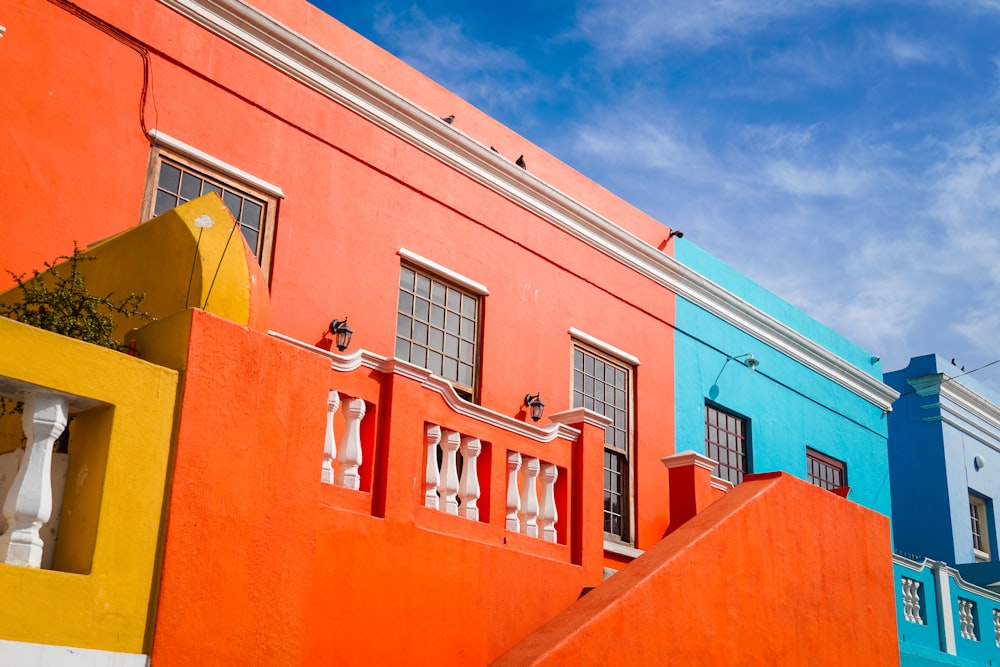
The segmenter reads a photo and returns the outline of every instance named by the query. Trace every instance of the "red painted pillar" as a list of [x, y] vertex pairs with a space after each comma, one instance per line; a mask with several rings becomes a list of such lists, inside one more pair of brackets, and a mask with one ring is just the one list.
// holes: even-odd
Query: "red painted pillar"
[[712, 472], [716, 466], [715, 461], [690, 449], [661, 459], [669, 472], [669, 499], [670, 521], [667, 534], [675, 530], [704, 509], [714, 500], [711, 486]]
[[603, 581], [604, 534], [603, 529], [603, 498], [604, 494], [603, 467], [604, 436], [606, 427], [612, 422], [606, 417], [581, 407], [552, 415], [550, 419], [554, 422], [565, 424], [579, 430], [581, 434], [573, 446], [571, 477], [571, 522], [570, 549], [572, 562], [582, 566], [585, 586], [596, 586]]

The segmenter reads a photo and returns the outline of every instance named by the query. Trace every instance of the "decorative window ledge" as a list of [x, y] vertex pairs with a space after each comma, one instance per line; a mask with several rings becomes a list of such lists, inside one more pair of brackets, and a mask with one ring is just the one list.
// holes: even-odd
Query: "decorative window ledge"
[[631, 558], [637, 558], [642, 555], [645, 551], [629, 546], [605, 539], [604, 542], [604, 551]]

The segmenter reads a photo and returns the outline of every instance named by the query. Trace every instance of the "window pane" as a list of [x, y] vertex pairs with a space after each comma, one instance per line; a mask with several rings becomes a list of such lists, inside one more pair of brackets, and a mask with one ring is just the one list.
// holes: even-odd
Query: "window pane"
[[173, 193], [177, 193], [179, 189], [181, 171], [177, 167], [163, 162], [160, 167], [160, 171], [158, 181], [158, 187]]
[[411, 332], [412, 319], [403, 315], [397, 315], [397, 327], [396, 331], [398, 336], [405, 338], [410, 338]]
[[408, 315], [413, 312], [413, 296], [406, 292], [400, 292], [398, 310], [400, 313], [404, 313]]
[[400, 277], [400, 288], [409, 291], [413, 291], [414, 279], [415, 275], [413, 270], [403, 267], [402, 266]]
[[202, 179], [186, 171], [182, 176], [179, 195], [182, 200], [187, 201], [198, 197], [201, 193], [201, 189]]
[[413, 341], [426, 346], [428, 339], [428, 329], [427, 325], [421, 322], [415, 322], [413, 324]]
[[178, 200], [173, 194], [162, 191], [157, 191], [153, 215], [157, 216], [178, 206]]
[[258, 249], [258, 233], [256, 230], [244, 227], [241, 226], [241, 230], [245, 239], [246, 239], [248, 245], [252, 252], [256, 253]]
[[415, 291], [419, 296], [429, 297], [430, 287], [430, 279], [425, 276], [419, 274], [416, 276]]
[[436, 304], [443, 305], [445, 304], [446, 287], [442, 283], [433, 282], [431, 292], [431, 301]]
[[256, 230], [260, 230], [261, 219], [263, 210], [261, 205], [251, 200], [246, 199], [243, 204], [242, 215], [240, 219], [241, 224], [245, 226]]

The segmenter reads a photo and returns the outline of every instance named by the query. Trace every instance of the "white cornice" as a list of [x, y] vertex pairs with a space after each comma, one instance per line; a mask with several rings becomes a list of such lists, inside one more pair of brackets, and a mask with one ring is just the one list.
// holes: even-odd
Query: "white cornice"
[[440, 395], [454, 412], [476, 420], [542, 443], [550, 442], [558, 438], [574, 442], [579, 438], [581, 431], [566, 424], [556, 423], [543, 427], [535, 426], [462, 399], [455, 391], [451, 383], [423, 368], [398, 359], [390, 359], [365, 350], [359, 350], [346, 354], [337, 354], [317, 347], [275, 331], [269, 331], [270, 336], [329, 358], [333, 371], [349, 372], [365, 367], [382, 373], [399, 375], [420, 382], [423, 387]]
[[887, 412], [898, 394], [890, 387], [670, 257], [604, 217], [504, 159], [450, 125], [392, 91], [256, 9], [238, 0], [159, 0], [224, 39], [247, 51], [298, 81], [342, 105], [582, 241], [740, 329]]
[[[937, 394], [943, 399], [974, 416], [1000, 432], [1000, 407], [946, 374], [942, 373], [911, 378], [906, 381], [920, 396], [930, 396]], [[948, 410], [954, 414], [954, 410]]]

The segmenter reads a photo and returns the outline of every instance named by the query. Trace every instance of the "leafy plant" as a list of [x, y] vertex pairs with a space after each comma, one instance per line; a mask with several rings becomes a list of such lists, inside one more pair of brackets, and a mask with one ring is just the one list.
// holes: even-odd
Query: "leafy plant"
[[[125, 344], [113, 338], [116, 316], [149, 320], [154, 319], [140, 308], [146, 294], [138, 295], [131, 293], [122, 300], [112, 300], [113, 293], [103, 297], [92, 294], [87, 287], [85, 277], [81, 271], [81, 263], [97, 259], [83, 254], [75, 243], [72, 255], [58, 257], [54, 263], [45, 262], [45, 270], [34, 270], [33, 275], [9, 273], [21, 291], [21, 299], [10, 303], [0, 303], [0, 315], [49, 331], [119, 351], [126, 350]], [[0, 397], [0, 416], [22, 412], [24, 404]], [[65, 265], [59, 265], [65, 259]]]
[[[36, 327], [119, 351], [125, 350], [125, 344], [113, 338], [116, 316], [149, 320], [153, 318], [140, 308], [146, 294], [138, 295], [131, 293], [122, 300], [112, 300], [113, 293], [103, 297], [94, 295], [88, 290], [81, 266], [83, 262], [92, 261], [97, 258], [84, 255], [75, 244], [72, 255], [58, 257], [55, 263], [45, 263], [45, 271], [35, 269], [31, 278], [8, 271], [22, 293], [22, 299], [8, 304], [0, 304], [0, 314]], [[67, 264], [56, 267], [63, 259]]]

